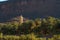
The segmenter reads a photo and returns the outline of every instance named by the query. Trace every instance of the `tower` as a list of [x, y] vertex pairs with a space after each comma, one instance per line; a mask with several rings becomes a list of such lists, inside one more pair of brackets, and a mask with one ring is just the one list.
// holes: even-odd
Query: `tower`
[[23, 16], [21, 15], [19, 19], [19, 23], [22, 24], [23, 22]]

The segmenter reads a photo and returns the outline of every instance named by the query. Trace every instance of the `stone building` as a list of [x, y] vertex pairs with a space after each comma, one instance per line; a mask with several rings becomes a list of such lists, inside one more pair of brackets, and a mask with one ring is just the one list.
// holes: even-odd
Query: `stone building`
[[23, 18], [22, 14], [19, 18], [19, 23], [23, 23], [24, 18]]
[[22, 24], [24, 22], [24, 18], [21, 14], [20, 16], [18, 16], [7, 21], [8, 22], [13, 23], [17, 23]]

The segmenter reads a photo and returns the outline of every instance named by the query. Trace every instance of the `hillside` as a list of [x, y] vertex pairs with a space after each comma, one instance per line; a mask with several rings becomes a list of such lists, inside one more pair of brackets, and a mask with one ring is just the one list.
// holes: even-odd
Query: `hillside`
[[[20, 0], [10, 0], [7, 2], [0, 3], [0, 22], [4, 22], [10, 19], [21, 15], [21, 14], [25, 17], [31, 18], [42, 17], [42, 18], [48, 16], [52, 16], [59, 17], [59, 12], [58, 14], [57, 12], [59, 11], [56, 11], [56, 6], [55, 2], [56, 4], [56, 0], [47, 0], [49, 1], [45, 0], [26, 0], [28, 1], [22, 0], [24, 1]], [[58, 16], [56, 16], [57, 14]], [[57, 8], [57, 10], [58, 10], [58, 9]]]

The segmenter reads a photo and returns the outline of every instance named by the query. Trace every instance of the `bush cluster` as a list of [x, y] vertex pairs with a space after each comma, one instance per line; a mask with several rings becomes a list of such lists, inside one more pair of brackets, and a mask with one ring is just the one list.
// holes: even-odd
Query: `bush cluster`
[[37, 34], [35, 35], [40, 35], [41, 36], [42, 35], [43, 36], [56, 34], [60, 34], [60, 19], [49, 16], [49, 17], [41, 19], [42, 18], [37, 18], [33, 20], [29, 20], [21, 24], [17, 23], [18, 22], [12, 23], [0, 24], [0, 33], [3, 33], [3, 35], [22, 35], [22, 34], [26, 35], [32, 33]]

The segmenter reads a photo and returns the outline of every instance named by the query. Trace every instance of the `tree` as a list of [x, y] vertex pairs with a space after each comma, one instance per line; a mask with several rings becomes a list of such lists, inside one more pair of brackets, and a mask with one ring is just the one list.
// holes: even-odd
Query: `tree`
[[33, 29], [35, 25], [33, 21], [29, 21], [27, 22], [21, 23], [23, 24], [19, 26], [18, 29], [20, 33], [20, 34], [24, 34], [31, 33], [32, 29], [32, 27]]
[[40, 26], [41, 26], [41, 19], [40, 18], [36, 18], [35, 21], [35, 23], [37, 27]]
[[39, 32], [43, 35], [49, 34], [48, 33], [48, 23], [46, 19], [47, 18], [43, 18], [42, 20], [41, 27], [41, 32]]
[[56, 33], [57, 21], [57, 19], [53, 17], [49, 16], [47, 19], [48, 25], [48, 29], [51, 31], [49, 32], [53, 34]]

